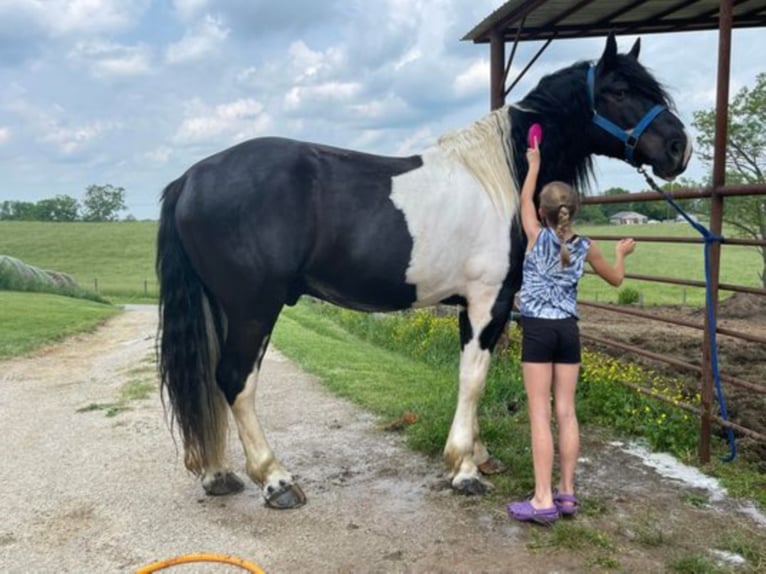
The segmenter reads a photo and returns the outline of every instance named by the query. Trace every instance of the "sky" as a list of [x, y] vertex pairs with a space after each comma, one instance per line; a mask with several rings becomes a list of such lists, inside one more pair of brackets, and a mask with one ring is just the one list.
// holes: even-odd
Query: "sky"
[[[459, 39], [505, 1], [499, 0], [0, 0], [0, 200], [36, 201], [63, 193], [81, 200], [89, 184], [123, 186], [129, 214], [139, 219], [157, 219], [161, 189], [197, 161], [245, 139], [272, 134], [387, 155], [405, 155], [423, 151], [443, 133], [469, 125], [489, 112], [489, 48]], [[716, 32], [644, 36], [640, 60], [668, 87], [682, 120], [689, 126], [694, 110], [714, 108], [717, 53]], [[555, 40], [508, 97], [508, 103], [521, 99], [542, 76], [579, 61], [599, 58], [605, 39]], [[766, 33], [758, 29], [733, 32], [731, 93], [754, 84], [757, 73], [765, 71]], [[595, 190], [619, 187], [638, 192], [644, 188], [642, 178], [628, 165], [615, 160], [597, 160]], [[532, 43], [519, 46], [510, 77], [523, 68], [541, 44]], [[694, 156], [685, 175], [700, 180], [708, 169]], [[628, 51], [636, 37], [618, 37], [620, 51]]]

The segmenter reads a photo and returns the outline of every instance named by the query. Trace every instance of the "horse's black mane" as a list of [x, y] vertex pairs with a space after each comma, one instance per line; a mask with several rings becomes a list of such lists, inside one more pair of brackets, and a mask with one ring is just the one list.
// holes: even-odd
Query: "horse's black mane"
[[522, 99], [515, 107], [526, 112], [525, 116], [534, 116], [517, 128], [518, 122], [514, 122], [514, 154], [517, 159], [517, 172], [522, 180], [526, 169], [525, 151], [527, 146], [526, 135], [529, 125], [534, 122], [539, 122], [543, 128], [543, 155], [546, 149], [557, 149], [557, 158], [546, 157], [541, 166], [540, 182], [544, 183], [553, 179], [563, 179], [581, 191], [588, 191], [593, 173], [593, 163], [590, 155], [583, 153], [579, 143], [581, 134], [590, 118], [588, 111], [588, 98], [585, 77], [588, 62], [580, 62], [542, 78], [537, 86]]
[[618, 59], [619, 65], [616, 71], [619, 76], [629, 83], [633, 90], [653, 102], [659, 103], [663, 103], [671, 109], [675, 109], [674, 101], [667, 91], [665, 87], [654, 78], [643, 65], [633, 58], [623, 55], [618, 55]]

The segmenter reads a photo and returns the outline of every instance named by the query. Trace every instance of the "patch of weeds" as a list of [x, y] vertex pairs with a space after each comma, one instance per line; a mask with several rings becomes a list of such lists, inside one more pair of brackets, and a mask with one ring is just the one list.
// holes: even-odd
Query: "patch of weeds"
[[641, 544], [648, 547], [657, 547], [672, 543], [671, 536], [661, 528], [649, 525], [638, 528], [636, 532], [636, 540]]
[[707, 496], [698, 494], [690, 493], [684, 493], [681, 498], [684, 503], [696, 508], [705, 508], [708, 504], [709, 501]]
[[155, 364], [154, 359], [150, 357], [145, 357], [142, 361], [138, 366], [132, 368], [125, 371], [124, 370], [125, 374], [132, 376], [155, 375], [156, 373], [156, 368]]
[[111, 418], [125, 411], [130, 410], [128, 403], [131, 401], [147, 399], [156, 389], [154, 381], [142, 379], [133, 379], [121, 387], [119, 400], [115, 402], [105, 403], [92, 403], [76, 410], [77, 413], [81, 413], [97, 411], [104, 411], [106, 416]]
[[603, 516], [608, 514], [609, 507], [606, 499], [601, 497], [585, 497], [581, 502], [581, 504], [578, 513], [586, 516], [593, 517]]
[[132, 379], [122, 387], [120, 393], [121, 399], [125, 401], [136, 400], [143, 400], [149, 398], [156, 389], [154, 381], [150, 381], [143, 379]]
[[603, 555], [597, 557], [589, 563], [593, 566], [596, 566], [608, 570], [618, 570], [621, 566], [619, 561], [615, 558], [611, 556], [607, 555]]
[[766, 545], [764, 545], [763, 540], [756, 540], [754, 536], [739, 530], [735, 530], [724, 533], [717, 546], [719, 550], [721, 550], [742, 556], [747, 562], [754, 572], [761, 572], [766, 571]]
[[566, 524], [560, 521], [545, 535], [538, 533], [528, 545], [530, 549], [557, 548], [564, 548], [573, 550], [596, 547], [609, 550], [613, 549], [614, 545], [608, 536], [604, 533], [583, 525], [571, 524]]
[[766, 474], [759, 470], [756, 464], [741, 460], [727, 463], [714, 458], [711, 462], [701, 467], [703, 471], [719, 479], [730, 495], [739, 498], [751, 498], [758, 504], [761, 509], [766, 509]]
[[628, 305], [640, 302], [641, 297], [640, 293], [637, 289], [630, 287], [623, 287], [618, 293], [618, 303], [622, 305]]
[[703, 556], [695, 554], [675, 560], [669, 564], [670, 571], [680, 574], [722, 574], [726, 571], [720, 568], [711, 561]]
[[91, 412], [96, 411], [104, 411], [106, 417], [113, 417], [120, 413], [129, 409], [124, 403], [120, 402], [116, 403], [92, 403], [84, 407], [82, 407], [76, 410], [77, 413]]

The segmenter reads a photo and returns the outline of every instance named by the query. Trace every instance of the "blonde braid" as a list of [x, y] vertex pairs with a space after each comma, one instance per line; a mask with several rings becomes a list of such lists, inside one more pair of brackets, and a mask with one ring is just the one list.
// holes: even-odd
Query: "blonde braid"
[[554, 181], [545, 185], [540, 192], [540, 208], [546, 225], [554, 229], [560, 243], [560, 255], [562, 267], [568, 267], [571, 262], [570, 251], [566, 243], [566, 237], [571, 234], [572, 220], [578, 211], [579, 198], [574, 189], [566, 183], [558, 181]]
[[555, 231], [560, 243], [560, 254], [562, 267], [567, 267], [570, 263], [570, 254], [568, 246], [566, 244], [565, 235], [570, 226], [570, 212], [568, 207], [564, 205], [560, 205], [558, 211], [558, 215], [556, 229]]

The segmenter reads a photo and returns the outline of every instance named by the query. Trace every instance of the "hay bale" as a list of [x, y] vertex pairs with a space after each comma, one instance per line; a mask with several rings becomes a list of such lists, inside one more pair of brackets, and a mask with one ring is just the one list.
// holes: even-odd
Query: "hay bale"
[[65, 273], [45, 270], [29, 265], [18, 259], [7, 255], [0, 255], [0, 290], [27, 291], [36, 291], [67, 294], [72, 294], [79, 289], [73, 277]]

